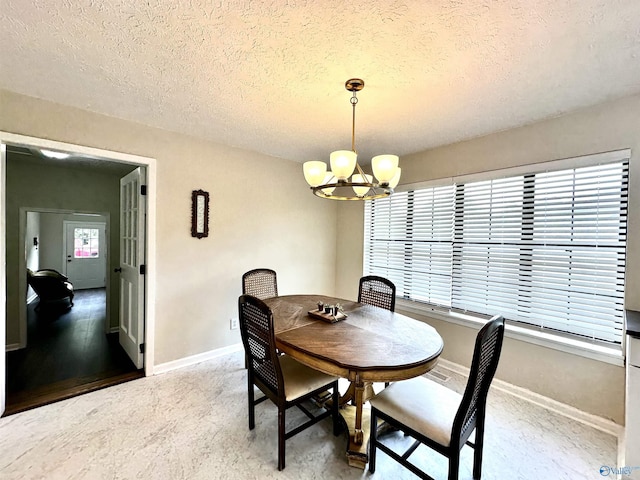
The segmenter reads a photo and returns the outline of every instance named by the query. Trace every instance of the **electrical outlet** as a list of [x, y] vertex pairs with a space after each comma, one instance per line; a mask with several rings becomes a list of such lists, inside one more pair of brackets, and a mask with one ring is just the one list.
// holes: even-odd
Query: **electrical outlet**
[[236, 318], [231, 318], [230, 321], [230, 329], [233, 330], [238, 329], [238, 319]]

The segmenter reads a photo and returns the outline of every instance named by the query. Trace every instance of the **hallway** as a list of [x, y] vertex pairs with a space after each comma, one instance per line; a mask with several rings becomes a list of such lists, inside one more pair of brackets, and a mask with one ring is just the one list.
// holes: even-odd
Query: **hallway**
[[106, 290], [102, 289], [77, 290], [73, 306], [70, 310], [56, 313], [47, 311], [35, 312], [38, 301], [32, 302], [27, 309], [27, 348], [7, 353], [7, 402], [5, 416], [14, 413], [143, 376], [143, 372], [137, 370], [118, 343], [118, 333], [105, 334]]

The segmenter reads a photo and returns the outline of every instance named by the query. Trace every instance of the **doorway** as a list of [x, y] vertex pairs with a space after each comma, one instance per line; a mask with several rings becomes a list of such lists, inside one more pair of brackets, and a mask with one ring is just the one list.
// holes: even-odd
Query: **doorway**
[[[12, 186], [14, 181], [11, 176], [11, 169], [7, 173], [6, 156], [6, 143], [11, 148], [31, 149], [36, 148], [51, 148], [72, 153], [73, 158], [82, 159], [94, 170], [122, 167], [123, 163], [129, 164], [129, 171], [141, 165], [147, 174], [147, 185], [151, 186], [155, 184], [155, 163], [153, 159], [94, 149], [87, 147], [67, 144], [0, 132], [0, 152], [2, 156], [0, 164], [0, 185], [2, 192], [0, 196], [0, 213], [3, 227], [11, 225], [12, 219], [7, 220], [6, 198], [7, 186]], [[153, 365], [153, 341], [155, 278], [151, 276], [147, 276], [142, 284], [143, 298], [143, 304], [140, 310], [146, 320], [145, 328], [141, 333], [144, 343], [148, 346], [144, 359], [144, 367], [140, 370], [136, 370], [138, 375], [151, 374]], [[79, 229], [76, 241], [83, 246], [77, 256], [96, 257], [100, 258], [99, 245], [119, 243], [108, 236], [108, 225], [104, 225], [104, 234], [99, 227], [95, 233], [92, 228]], [[11, 243], [15, 240], [7, 238], [6, 233], [12, 229], [2, 228], [3, 234], [0, 240], [0, 249], [5, 253], [7, 260], [7, 268], [2, 270], [0, 281], [3, 287], [8, 287], [26, 284], [26, 273], [10, 268], [9, 261], [11, 254]], [[155, 215], [155, 195], [147, 199], [146, 215], [144, 215], [144, 229], [149, 233], [144, 243], [146, 248], [145, 263], [152, 261], [155, 255], [155, 239], [154, 235]], [[79, 300], [86, 305], [100, 303], [100, 297], [105, 298], [109, 284], [109, 278], [114, 277], [116, 287], [119, 279], [116, 274], [110, 273], [113, 269], [113, 261], [110, 266], [105, 267], [106, 278], [106, 289], [96, 288], [81, 288], [76, 293], [76, 306]], [[54, 329], [61, 328], [66, 323], [74, 326], [76, 334], [82, 331], [80, 323], [77, 318], [82, 308], [74, 306], [69, 312], [65, 312], [58, 318], [59, 323], [53, 323], [48, 326]], [[3, 345], [9, 349], [16, 348], [16, 343], [7, 338], [6, 330], [9, 308], [11, 288], [7, 288], [7, 311], [2, 311], [0, 315], [0, 339]], [[0, 398], [2, 410], [4, 409], [7, 380], [4, 376], [5, 366], [0, 364], [1, 385]], [[94, 389], [93, 385], [86, 384], [77, 387], [75, 394]], [[68, 194], [68, 188], [59, 188], [61, 194]], [[106, 336], [104, 320], [101, 329], [101, 335]], [[66, 236], [74, 227], [64, 227]], [[61, 250], [59, 256], [66, 260], [66, 244], [63, 258]], [[1, 288], [0, 296], [4, 297], [5, 288]], [[96, 283], [83, 285], [89, 287], [96, 287]], [[95, 281], [101, 274], [96, 274], [91, 281]], [[81, 336], [90, 337], [85, 331]], [[61, 269], [69, 273], [67, 266]], [[91, 350], [89, 341], [86, 351]], [[26, 291], [23, 300], [26, 306]], [[99, 314], [93, 313], [88, 316], [99, 316]], [[3, 355], [1, 364], [6, 363]], [[105, 241], [100, 242], [101, 234]], [[32, 172], [36, 173], [38, 168], [34, 168]], [[113, 222], [113, 217], [118, 215], [111, 214]], [[97, 242], [97, 249], [93, 248]], [[91, 192], [85, 196], [90, 197]], [[153, 192], [155, 188], [149, 188]], [[76, 316], [75, 320], [71, 317]]]
[[[111, 257], [110, 244], [107, 240], [111, 222], [110, 212], [98, 212], [65, 210], [50, 208], [22, 207], [20, 211], [19, 245], [24, 245], [24, 253], [21, 251], [18, 266], [19, 272], [30, 270], [35, 272], [41, 269], [52, 269], [66, 276], [70, 281], [76, 291], [87, 288], [105, 288], [106, 314], [102, 331], [109, 333], [117, 326], [117, 322], [111, 322], [113, 315], [113, 304], [118, 305], [117, 293], [107, 280], [109, 275], [107, 268]], [[21, 302], [19, 310], [19, 333], [18, 342], [7, 346], [8, 351], [25, 348], [27, 344], [28, 305], [39, 300], [36, 294], [26, 281], [19, 284], [17, 293], [20, 299], [26, 298], [26, 302]], [[80, 237], [85, 233], [94, 235], [94, 241], [89, 238], [80, 238], [78, 255], [83, 262], [87, 256], [91, 261], [87, 264], [81, 264], [75, 269], [69, 269], [68, 255], [74, 256], [73, 244], [69, 244], [69, 233], [67, 226], [71, 228], [78, 226], [88, 229], [77, 233]], [[88, 250], [92, 246], [98, 248], [98, 255], [91, 256]], [[75, 233], [71, 229], [71, 240]], [[113, 294], [115, 299], [110, 301]]]

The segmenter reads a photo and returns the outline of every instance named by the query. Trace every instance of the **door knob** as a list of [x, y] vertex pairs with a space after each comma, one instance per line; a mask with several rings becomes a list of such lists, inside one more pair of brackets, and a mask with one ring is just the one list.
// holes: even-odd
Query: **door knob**
[[116, 273], [118, 273], [122, 271], [122, 268], [115, 268], [114, 271]]

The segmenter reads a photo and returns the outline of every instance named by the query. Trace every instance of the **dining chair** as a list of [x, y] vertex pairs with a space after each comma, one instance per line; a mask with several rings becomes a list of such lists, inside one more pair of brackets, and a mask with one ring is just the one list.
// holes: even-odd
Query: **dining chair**
[[[262, 300], [250, 295], [241, 295], [238, 300], [241, 335], [248, 363], [248, 404], [249, 430], [255, 429], [255, 406], [268, 398], [278, 407], [278, 470], [285, 469], [285, 441], [310, 426], [330, 416], [332, 417], [334, 436], [339, 433], [339, 422], [338, 406], [339, 400], [338, 377], [328, 375], [300, 363], [288, 355], [277, 354], [272, 311]], [[331, 409], [315, 415], [304, 406], [303, 402], [329, 389], [333, 390]], [[287, 432], [285, 428], [286, 410], [295, 405], [310, 419]], [[255, 399], [254, 385], [263, 392], [265, 396]]]
[[[243, 295], [252, 295], [262, 300], [263, 299], [278, 296], [277, 283], [277, 276], [275, 270], [264, 268], [257, 268], [244, 273], [242, 277], [242, 291]], [[245, 368], [248, 368], [248, 362], [245, 358]]]
[[[366, 304], [382, 308], [394, 312], [395, 308], [396, 292], [396, 288], [393, 282], [383, 277], [371, 275], [360, 278], [359, 284], [358, 303]], [[389, 386], [389, 382], [384, 382], [385, 388]]]
[[[409, 461], [409, 457], [423, 443], [449, 459], [448, 480], [458, 480], [460, 452], [465, 444], [474, 448], [473, 479], [480, 479], [482, 458], [487, 394], [498, 364], [504, 336], [504, 317], [495, 315], [477, 334], [469, 377], [463, 396], [437, 383], [422, 377], [396, 382], [371, 399], [371, 426], [369, 471], [374, 474], [376, 462], [376, 449], [381, 450], [422, 479], [434, 479]], [[381, 442], [376, 431], [379, 418], [416, 440], [403, 454], [399, 454]], [[474, 443], [468, 440], [475, 428]]]
[[269, 298], [278, 296], [277, 281], [277, 276], [274, 270], [263, 268], [259, 268], [248, 271], [242, 275], [242, 291], [243, 295], [251, 295], [261, 299]]
[[395, 308], [396, 287], [391, 281], [383, 277], [371, 275], [360, 278], [359, 284], [358, 303], [361, 303], [376, 306], [393, 312]]

